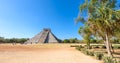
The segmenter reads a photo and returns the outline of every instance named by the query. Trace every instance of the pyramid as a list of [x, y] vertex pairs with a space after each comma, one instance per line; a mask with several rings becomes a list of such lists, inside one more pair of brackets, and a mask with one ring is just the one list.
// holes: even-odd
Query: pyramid
[[44, 28], [43, 31], [42, 31], [38, 34], [32, 38], [26, 41], [25, 44], [31, 44], [44, 43], [58, 43], [59, 41], [55, 35], [53, 34], [49, 28]]

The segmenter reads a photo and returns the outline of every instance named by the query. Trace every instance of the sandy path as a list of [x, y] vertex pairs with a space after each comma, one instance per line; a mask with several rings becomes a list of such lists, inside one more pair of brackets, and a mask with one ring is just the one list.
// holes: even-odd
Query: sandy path
[[65, 48], [63, 45], [59, 47], [53, 47], [49, 46], [49, 48], [45, 45], [38, 48], [36, 47], [31, 47], [29, 44], [28, 46], [22, 45], [17, 46], [7, 45], [8, 46], [4, 45], [0, 45], [0, 63], [99, 63], [101, 62], [90, 57], [85, 55], [78, 51], [73, 48], [71, 48], [65, 45]]

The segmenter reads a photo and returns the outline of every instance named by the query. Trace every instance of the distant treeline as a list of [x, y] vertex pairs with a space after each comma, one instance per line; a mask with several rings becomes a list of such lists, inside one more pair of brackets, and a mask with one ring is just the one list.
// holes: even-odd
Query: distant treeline
[[28, 38], [13, 38], [7, 39], [9, 38], [0, 37], [0, 43], [21, 43], [21, 44], [28, 40]]
[[[85, 40], [79, 40], [76, 38], [72, 38], [68, 39], [65, 39], [61, 42], [66, 43], [86, 43]], [[90, 41], [90, 43], [103, 43], [103, 40], [99, 39], [97, 39], [91, 38]], [[111, 43], [120, 44], [120, 40], [118, 39], [110, 39], [110, 41]]]
[[71, 38], [69, 39], [65, 39], [61, 42], [66, 43], [80, 43], [81, 41], [76, 38]]
[[[0, 43], [21, 43], [21, 44], [27, 41], [28, 40], [30, 39], [28, 38], [11, 38], [7, 39], [9, 38], [0, 37]], [[71, 38], [69, 39], [60, 40], [59, 38], [60, 43], [85, 43], [85, 41], [84, 40], [80, 40], [76, 38]], [[103, 43], [103, 40], [97, 40], [93, 38], [91, 40], [90, 38], [90, 43]], [[120, 40], [118, 39], [111, 39], [110, 42], [118, 44], [120, 44]]]
[[[63, 43], [85, 43], [85, 41], [83, 40], [79, 40], [76, 38], [71, 38], [69, 39], [65, 39], [64, 38]], [[103, 41], [92, 39], [91, 38], [90, 43], [101, 43]]]

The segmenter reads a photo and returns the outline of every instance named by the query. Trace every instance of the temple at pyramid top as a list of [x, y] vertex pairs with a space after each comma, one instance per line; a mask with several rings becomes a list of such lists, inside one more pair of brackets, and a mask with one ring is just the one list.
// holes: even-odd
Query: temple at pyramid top
[[25, 42], [25, 44], [31, 44], [36, 43], [34, 44], [41, 43], [59, 43], [59, 39], [50, 31], [52, 30], [48, 28], [44, 28], [43, 31], [42, 31], [38, 34], [32, 38]]

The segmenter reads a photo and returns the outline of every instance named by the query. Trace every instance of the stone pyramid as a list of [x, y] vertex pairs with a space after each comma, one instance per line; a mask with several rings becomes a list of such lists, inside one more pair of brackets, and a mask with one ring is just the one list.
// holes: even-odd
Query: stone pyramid
[[44, 43], [58, 43], [60, 41], [56, 38], [58, 37], [55, 37], [53, 33], [52, 33], [50, 29], [46, 28], [44, 29], [42, 30], [44, 31], [42, 31], [38, 34], [32, 38], [25, 42], [25, 44], [31, 44]]

